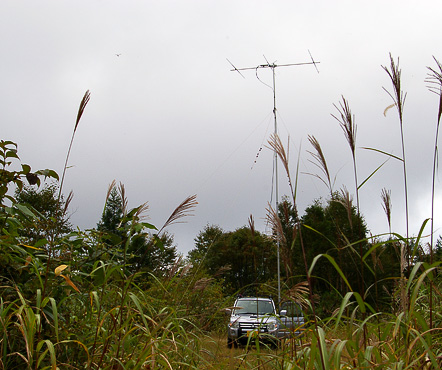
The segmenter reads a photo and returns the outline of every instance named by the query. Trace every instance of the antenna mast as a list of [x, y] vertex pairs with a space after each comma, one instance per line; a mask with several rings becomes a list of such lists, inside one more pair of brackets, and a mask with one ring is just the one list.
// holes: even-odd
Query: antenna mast
[[[244, 75], [239, 71], [251, 70], [255, 70], [256, 75], [257, 79], [261, 81], [258, 76], [258, 69], [265, 68], [270, 68], [272, 71], [272, 80], [273, 84], [271, 87], [263, 82], [266, 86], [270, 87], [273, 91], [273, 105], [274, 127], [274, 132], [275, 138], [278, 134], [276, 100], [275, 77], [275, 69], [281, 67], [286, 67], [308, 65], [314, 65], [315, 69], [319, 74], [319, 71], [316, 65], [320, 63], [314, 60], [309, 50], [308, 51], [312, 62], [281, 64], [277, 65], [274, 61], [271, 65], [265, 57], [264, 58], [267, 63], [255, 67], [237, 68], [227, 59], [233, 68], [231, 71], [236, 71], [245, 79]], [[278, 187], [278, 168], [277, 153], [274, 149], [274, 175], [275, 205], [275, 209], [278, 213], [279, 200]], [[278, 308], [281, 301], [280, 270], [280, 244], [278, 240], [277, 245], [277, 266], [278, 288]]]

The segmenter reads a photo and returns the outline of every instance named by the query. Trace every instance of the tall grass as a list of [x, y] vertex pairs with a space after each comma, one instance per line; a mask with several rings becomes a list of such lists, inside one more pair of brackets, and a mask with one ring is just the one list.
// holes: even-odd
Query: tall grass
[[[438, 144], [439, 130], [442, 113], [442, 65], [435, 57], [434, 59], [438, 68], [434, 69], [430, 67], [427, 67], [429, 71], [429, 75], [427, 79], [430, 91], [431, 91], [437, 94], [439, 98], [439, 107], [437, 117], [434, 150], [432, 179], [431, 202], [431, 219], [430, 242], [430, 264], [433, 264], [434, 260], [433, 252], [434, 248], [434, 207], [436, 173], [438, 166]], [[430, 328], [433, 328], [433, 289], [430, 289]]]
[[406, 96], [402, 89], [401, 74], [401, 70], [399, 66], [399, 57], [396, 63], [390, 53], [390, 66], [388, 67], [384, 66], [382, 67], [388, 75], [392, 84], [393, 92], [389, 92], [385, 87], [384, 89], [392, 99], [394, 106], [396, 106], [398, 114], [400, 129], [400, 137], [402, 152], [402, 158], [401, 158], [403, 170], [404, 189], [405, 207], [405, 217], [406, 239], [401, 248], [401, 278], [400, 282], [401, 290], [401, 304], [403, 305], [402, 309], [405, 310], [408, 306], [408, 297], [405, 293], [405, 270], [410, 271], [410, 257], [411, 253], [410, 249], [409, 230], [409, 214], [408, 191], [407, 169], [406, 162], [404, 132], [403, 112]]
[[[401, 70], [390, 54], [390, 67], [382, 67], [387, 73], [393, 85], [393, 93], [388, 92], [398, 110], [402, 151], [401, 161], [403, 166], [406, 212], [406, 235], [402, 236], [391, 231], [391, 192], [383, 188], [381, 196], [389, 227], [389, 240], [382, 240], [382, 236], [372, 236], [369, 250], [360, 250], [361, 267], [374, 274], [375, 280], [374, 286], [368, 286], [367, 291], [374, 289], [378, 296], [377, 268], [380, 268], [377, 256], [377, 250], [381, 250], [386, 246], [401, 245], [401, 257], [400, 276], [389, 277], [399, 281], [399, 311], [379, 311], [377, 304], [374, 308], [365, 300], [364, 296], [351, 289], [351, 285], [342, 272], [338, 263], [330, 256], [326, 254], [318, 255], [308, 268], [307, 279], [313, 271], [319, 258], [325, 258], [333, 265], [349, 288], [349, 292], [343, 297], [339, 308], [328, 318], [315, 322], [307, 329], [306, 340], [309, 345], [298, 349], [295, 356], [291, 357], [290, 368], [310, 369], [366, 368], [375, 369], [392, 368], [415, 369], [440, 368], [442, 356], [441, 343], [441, 328], [434, 328], [432, 316], [433, 311], [432, 292], [429, 296], [427, 292], [439, 291], [440, 280], [435, 279], [438, 264], [427, 265], [416, 258], [426, 221], [422, 225], [417, 237], [411, 242], [409, 234], [407, 172], [406, 168], [403, 111], [406, 94], [401, 89]], [[344, 132], [349, 143], [353, 160], [358, 214], [359, 210], [358, 190], [373, 174], [368, 177], [362, 184], [358, 184], [356, 168], [355, 145], [356, 128], [347, 100], [343, 99], [338, 108], [339, 115], [335, 116]], [[309, 153], [313, 156], [315, 166], [320, 169], [320, 175], [316, 175], [328, 188], [332, 195], [332, 183], [324, 153], [316, 138], [310, 135], [309, 139], [315, 151]], [[430, 69], [431, 89], [441, 97], [440, 91], [442, 67], [437, 63], [439, 70]], [[438, 130], [442, 109], [440, 104], [437, 123], [433, 177], [433, 199], [436, 168], [437, 142]], [[342, 196], [348, 210], [351, 206], [351, 196], [344, 186]], [[373, 257], [373, 269], [366, 263], [369, 256]], [[274, 230], [278, 232], [278, 221], [274, 220]], [[278, 156], [284, 164], [286, 160], [283, 154]], [[271, 212], [270, 218], [278, 217], [276, 212]], [[277, 144], [270, 145], [284, 153]], [[441, 305], [439, 293], [436, 307]], [[313, 292], [309, 292], [310, 300]]]
[[65, 163], [63, 168], [63, 172], [59, 189], [59, 199], [61, 195], [65, 177], [66, 171], [68, 167], [68, 162], [74, 139], [79, 123], [86, 107], [90, 99], [90, 92], [91, 91], [87, 90], [84, 95], [80, 103], [73, 131], [68, 150], [66, 157]]
[[[119, 227], [120, 235], [94, 230], [79, 231], [52, 241], [56, 252], [69, 245], [70, 255], [54, 253], [49, 257], [39, 245], [23, 245], [18, 231], [21, 225], [38, 216], [21, 205], [14, 205], [1, 214], [3, 230], [0, 241], [4, 256], [17, 270], [17, 279], [2, 280], [0, 303], [0, 369], [175, 369], [352, 369], [440, 369], [442, 360], [442, 281], [438, 273], [440, 263], [433, 260], [433, 238], [430, 244], [430, 264], [422, 259], [419, 253], [426, 220], [411, 243], [407, 222], [406, 236], [391, 231], [392, 208], [390, 191], [383, 188], [381, 197], [389, 228], [389, 235], [364, 236], [353, 242], [343, 234], [344, 247], [352, 251], [359, 246], [359, 262], [366, 278], [373, 273], [374, 283], [354, 290], [353, 282], [345, 275], [342, 264], [327, 253], [318, 254], [309, 262], [303, 233], [314, 228], [310, 225], [304, 225], [299, 218], [292, 236], [299, 243], [305, 272], [304, 281], [293, 284], [290, 262], [285, 258], [287, 281], [283, 283], [285, 296], [301, 302], [306, 309], [306, 322], [303, 336], [283, 341], [277, 349], [252, 341], [244, 348], [226, 350], [224, 337], [209, 331], [224, 331], [221, 309], [228, 306], [232, 298], [224, 296], [222, 282], [202, 272], [199, 266], [191, 266], [181, 258], [161, 274], [155, 275], [128, 268], [129, 246], [133, 239], [143, 237], [151, 241], [150, 247], [161, 248], [160, 236], [167, 228], [191, 215], [197, 203], [195, 195], [188, 197], [173, 211], [162, 227], [158, 228], [142, 220], [148, 203], [128, 210], [124, 186], [120, 184], [118, 191], [123, 200], [123, 216]], [[339, 303], [327, 317], [317, 317], [318, 298], [314, 289], [312, 279], [319, 264], [323, 259], [333, 266], [346, 289], [342, 289]], [[330, 174], [323, 149], [314, 136], [309, 136], [314, 164], [319, 170], [319, 175], [312, 174], [326, 185], [331, 198], [338, 201], [347, 210], [351, 227], [352, 194], [344, 185], [337, 198], [333, 198], [334, 179]], [[359, 183], [356, 164], [356, 127], [347, 100], [343, 99], [336, 116], [350, 146], [353, 163], [355, 192], [360, 216], [358, 191], [367, 180]], [[403, 107], [405, 96], [401, 89], [399, 68], [390, 55], [390, 68], [384, 67], [393, 83], [392, 97], [399, 113], [406, 201], [408, 210], [403, 122]], [[436, 59], [437, 69], [430, 69], [429, 85], [440, 98], [434, 153], [431, 222], [433, 225], [439, 125], [442, 112], [442, 67]], [[379, 280], [379, 254], [401, 245], [401, 265], [399, 273]], [[296, 210], [297, 181], [292, 182], [287, 150], [278, 136], [273, 135], [269, 143], [286, 170], [293, 206]], [[399, 281], [399, 289], [392, 292], [390, 309], [366, 298], [374, 289], [376, 298], [388, 281]], [[272, 226], [275, 239], [287, 244], [278, 211], [269, 206], [267, 217]], [[89, 97], [85, 94], [78, 113], [74, 134]], [[109, 188], [105, 202], [116, 185], [114, 181]], [[273, 290], [270, 282], [261, 289]], [[248, 225], [255, 232], [252, 216]], [[64, 173], [67, 166], [73, 135], [67, 156]], [[392, 301], [399, 302], [397, 309]], [[20, 274], [27, 278], [19, 280]]]

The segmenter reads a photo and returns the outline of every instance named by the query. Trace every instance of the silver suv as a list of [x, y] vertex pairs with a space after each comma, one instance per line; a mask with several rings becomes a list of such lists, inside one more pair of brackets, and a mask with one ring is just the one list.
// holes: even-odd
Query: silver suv
[[276, 339], [288, 338], [294, 334], [296, 336], [301, 334], [299, 327], [304, 326], [304, 319], [300, 306], [293, 302], [284, 302], [281, 306], [281, 314], [277, 315], [275, 304], [271, 298], [245, 297], [241, 297], [236, 299], [234, 306], [226, 311], [230, 316], [228, 327], [227, 345], [230, 348], [239, 344], [243, 344], [251, 342], [259, 336], [259, 340], [268, 342], [276, 346]]
[[230, 349], [235, 344], [235, 348], [239, 343], [246, 343], [251, 339], [259, 335], [260, 339], [266, 339], [270, 340], [277, 337], [278, 320], [274, 303], [271, 298], [246, 297], [236, 299], [234, 306], [227, 312], [230, 312], [230, 320], [228, 326], [228, 333], [227, 344]]

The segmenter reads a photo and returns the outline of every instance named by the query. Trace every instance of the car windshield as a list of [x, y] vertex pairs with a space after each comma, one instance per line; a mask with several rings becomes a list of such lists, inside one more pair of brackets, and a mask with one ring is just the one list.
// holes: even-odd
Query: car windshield
[[262, 300], [239, 299], [236, 304], [235, 309], [235, 314], [257, 314], [261, 315], [266, 314], [270, 314], [274, 313], [273, 303], [272, 305], [271, 301]]

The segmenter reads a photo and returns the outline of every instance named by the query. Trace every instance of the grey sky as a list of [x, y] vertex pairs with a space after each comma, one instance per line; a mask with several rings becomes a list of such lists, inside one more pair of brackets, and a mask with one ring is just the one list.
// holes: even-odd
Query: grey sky
[[[300, 212], [317, 197], [327, 197], [327, 190], [316, 178], [301, 173], [317, 171], [309, 162], [307, 134], [314, 135], [321, 144], [338, 189], [344, 185], [354, 194], [350, 151], [338, 124], [331, 116], [343, 94], [348, 100], [358, 126], [357, 146], [376, 148], [399, 155], [401, 151], [397, 112], [392, 108], [384, 118], [384, 109], [393, 102], [381, 87], [391, 89], [388, 77], [380, 66], [389, 64], [389, 52], [400, 61], [406, 98], [404, 122], [408, 166], [411, 234], [417, 234], [421, 223], [430, 215], [431, 170], [437, 110], [437, 96], [429, 92], [424, 81], [428, 66], [435, 66], [432, 56], [442, 59], [439, 18], [442, 10], [440, 1], [346, 1], [54, 1], [3, 0], [0, 4], [0, 57], [2, 138], [18, 142], [21, 159], [35, 168], [52, 168], [61, 174], [79, 103], [85, 91], [90, 88], [91, 99], [78, 129], [72, 151], [64, 191], [74, 190], [72, 222], [82, 228], [94, 227], [100, 217], [108, 184], [114, 179], [125, 184], [131, 207], [150, 201], [149, 221], [160, 227], [176, 206], [189, 195], [197, 194], [199, 203], [194, 216], [170, 229], [181, 252], [192, 249], [194, 236], [209, 222], [230, 231], [245, 224], [252, 213], [258, 230], [265, 231], [265, 209], [271, 193], [272, 152], [264, 146], [273, 129], [272, 112], [272, 91], [256, 79], [254, 71], [243, 72], [245, 79], [232, 71], [226, 57], [238, 67], [253, 67], [268, 61], [283, 64], [309, 61], [308, 49], [319, 62], [319, 75], [312, 66], [289, 67], [277, 69], [276, 86], [280, 136], [285, 144], [290, 134], [290, 156], [294, 173], [299, 151], [301, 155], [298, 200]], [[382, 188], [392, 189], [393, 203], [393, 230], [404, 233], [404, 205], [402, 168], [400, 162], [391, 160], [361, 190], [361, 209], [372, 232], [376, 234], [389, 230], [379, 199]], [[364, 179], [385, 159], [382, 155], [358, 149], [357, 155], [360, 181]], [[271, 70], [259, 70], [259, 78], [271, 84]], [[284, 174], [280, 172], [281, 195], [288, 192]], [[441, 211], [436, 214], [436, 227], [442, 226]], [[438, 210], [442, 205], [442, 192], [438, 190]], [[253, 165], [259, 147], [263, 147], [257, 163]]]

